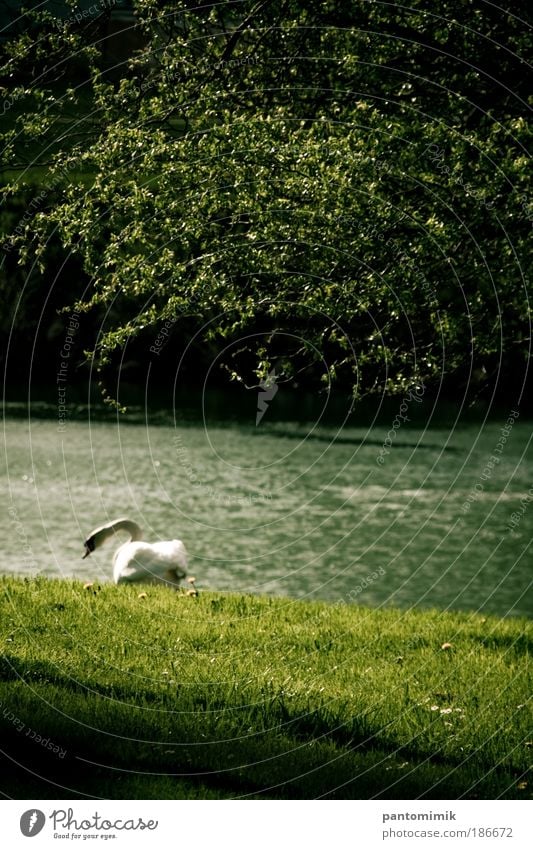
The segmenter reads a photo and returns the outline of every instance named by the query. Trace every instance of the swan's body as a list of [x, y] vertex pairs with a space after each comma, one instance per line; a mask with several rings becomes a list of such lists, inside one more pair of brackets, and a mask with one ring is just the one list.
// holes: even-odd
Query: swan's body
[[187, 553], [184, 545], [179, 539], [149, 543], [141, 541], [142, 533], [137, 523], [125, 518], [120, 518], [94, 529], [84, 543], [86, 551], [82, 557], [86, 557], [93, 551], [118, 532], [125, 531], [130, 535], [130, 540], [120, 545], [113, 556], [113, 577], [116, 584], [127, 582], [132, 583], [166, 584], [177, 589], [187, 572]]

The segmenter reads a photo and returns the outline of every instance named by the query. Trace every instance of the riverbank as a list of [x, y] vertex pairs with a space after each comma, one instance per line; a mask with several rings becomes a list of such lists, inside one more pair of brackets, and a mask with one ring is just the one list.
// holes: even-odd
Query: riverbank
[[531, 722], [527, 703], [532, 689], [526, 656], [533, 629], [527, 620], [490, 618], [468, 613], [404, 612], [261, 597], [202, 593], [198, 597], [150, 587], [84, 586], [76, 581], [1, 579], [2, 654], [0, 676], [1, 791], [13, 798], [224, 798], [245, 796], [295, 798], [530, 798]]

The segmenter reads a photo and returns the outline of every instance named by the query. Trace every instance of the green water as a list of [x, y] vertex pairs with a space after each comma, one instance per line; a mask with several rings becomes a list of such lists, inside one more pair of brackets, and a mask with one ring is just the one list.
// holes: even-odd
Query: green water
[[[375, 606], [387, 605], [471, 609], [506, 615], [533, 614], [530, 580], [533, 521], [533, 489], [526, 458], [533, 428], [520, 420], [512, 426], [494, 467], [482, 474], [501, 437], [505, 417], [498, 423], [426, 429], [404, 425], [397, 431], [389, 454], [381, 453], [389, 427], [307, 428], [301, 424], [158, 427], [128, 424], [68, 422], [62, 434], [54, 421], [6, 420], [4, 482], [8, 495], [1, 517], [3, 572], [110, 580], [112, 546], [82, 561], [83, 539], [94, 526], [123, 514], [139, 522], [148, 540], [182, 538], [190, 554], [190, 570], [201, 588], [349, 601]], [[511, 515], [519, 511], [519, 521], [510, 529]]]

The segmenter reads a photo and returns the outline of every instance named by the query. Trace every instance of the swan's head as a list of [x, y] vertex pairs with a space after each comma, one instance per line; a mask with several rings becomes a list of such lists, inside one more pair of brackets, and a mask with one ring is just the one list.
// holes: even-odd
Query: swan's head
[[86, 541], [84, 542], [85, 552], [81, 559], [85, 559], [88, 556], [94, 551], [96, 547], [95, 540], [95, 535], [91, 535], [93, 536], [88, 537]]

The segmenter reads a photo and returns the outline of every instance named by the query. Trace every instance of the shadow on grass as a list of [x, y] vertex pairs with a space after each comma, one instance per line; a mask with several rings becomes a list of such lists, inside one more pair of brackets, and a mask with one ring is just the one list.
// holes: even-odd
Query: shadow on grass
[[4, 702], [0, 714], [0, 792], [11, 798], [225, 798], [248, 797], [297, 799], [316, 798], [348, 799], [385, 798], [525, 798], [515, 790], [521, 776], [508, 769], [495, 769], [467, 759], [459, 763], [415, 752], [374, 735], [362, 716], [348, 726], [335, 726], [316, 714], [292, 715], [281, 702], [255, 707], [206, 701], [202, 694], [156, 693], [75, 681], [48, 663], [22, 663], [13, 658], [4, 658], [0, 666], [0, 678], [14, 683], [9, 713]]
[[475, 635], [470, 636], [472, 640], [479, 643], [488, 648], [507, 651], [511, 650], [521, 657], [529, 656], [533, 651], [533, 639], [529, 638], [527, 634], [523, 633], [516, 636], [496, 634], [489, 634], [482, 637]]
[[78, 747], [75, 738], [62, 741], [70, 748], [64, 760], [59, 761], [52, 753], [36, 750], [25, 741], [2, 740], [0, 759], [0, 791], [8, 798], [158, 798], [265, 798], [298, 799], [316, 798], [345, 799], [397, 798], [402, 799], [432, 798], [437, 799], [476, 798], [525, 798], [514, 789], [521, 776], [502, 771], [482, 775], [466, 766], [437, 765], [376, 750], [363, 753], [312, 742], [306, 744], [285, 738], [274, 741], [263, 738], [262, 745], [236, 746], [231, 761], [227, 746], [222, 743], [210, 747], [209, 756], [185, 746], [166, 759], [166, 767], [159, 756], [152, 764], [148, 759], [131, 757], [131, 748], [120, 752], [121, 744], [103, 749], [96, 733], [92, 752]]

